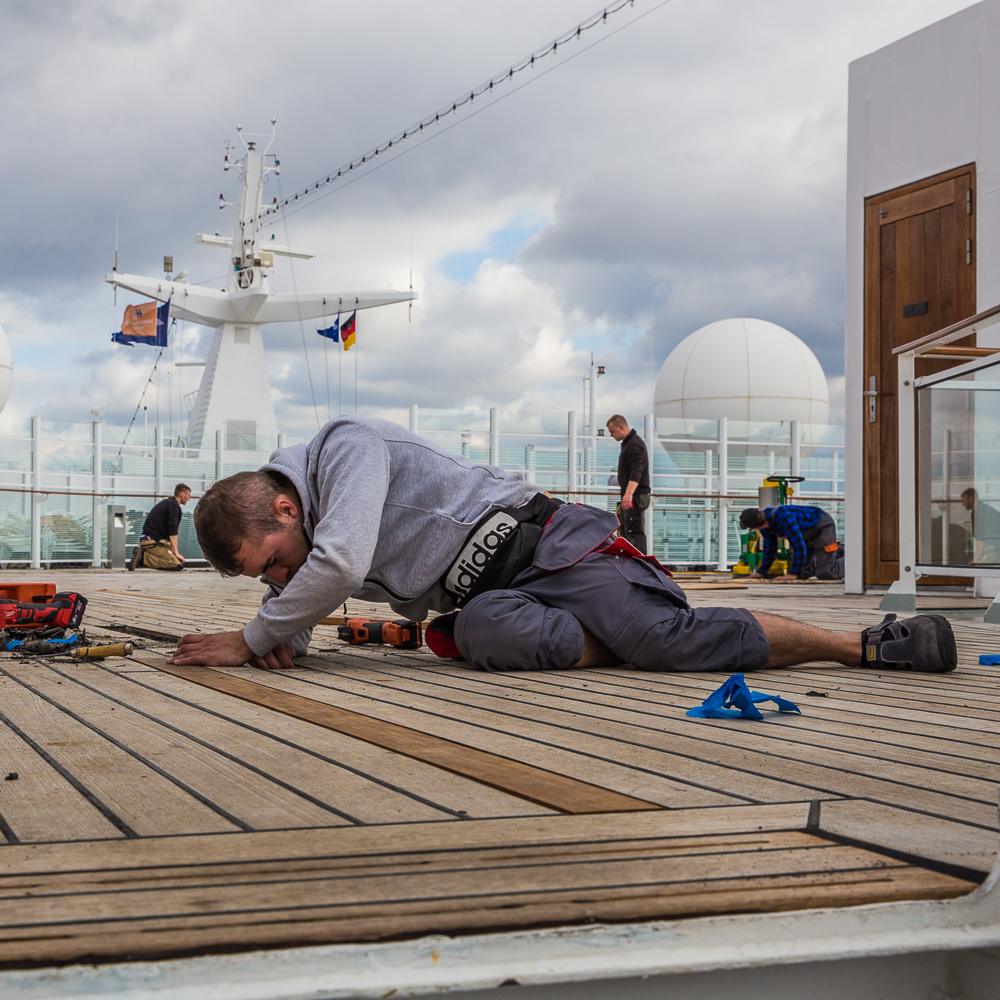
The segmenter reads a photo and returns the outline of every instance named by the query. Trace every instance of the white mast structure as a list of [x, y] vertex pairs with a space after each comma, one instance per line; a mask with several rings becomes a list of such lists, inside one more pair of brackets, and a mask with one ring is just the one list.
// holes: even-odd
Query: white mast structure
[[241, 125], [236, 128], [246, 153], [242, 160], [232, 163], [227, 149], [225, 170], [235, 167], [241, 172], [242, 187], [233, 239], [198, 233], [195, 243], [232, 248], [232, 268], [225, 290], [203, 288], [183, 282], [113, 272], [105, 276], [108, 283], [160, 301], [171, 301], [170, 316], [216, 329], [188, 427], [186, 447], [214, 446], [214, 431], [237, 435], [241, 441], [263, 439], [276, 442], [277, 428], [261, 332], [265, 323], [301, 321], [417, 299], [413, 291], [281, 293], [271, 291], [270, 277], [275, 255], [304, 258], [315, 256], [310, 251], [260, 241], [261, 202], [264, 179], [269, 172], [280, 173], [280, 162], [268, 151], [274, 142], [274, 118], [269, 143], [262, 153], [257, 151], [255, 142], [244, 139]]

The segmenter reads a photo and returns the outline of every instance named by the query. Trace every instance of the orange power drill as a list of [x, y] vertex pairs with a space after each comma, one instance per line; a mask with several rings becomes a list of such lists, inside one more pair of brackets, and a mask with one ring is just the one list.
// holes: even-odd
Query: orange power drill
[[405, 649], [416, 649], [422, 645], [422, 628], [421, 623], [411, 620], [378, 621], [358, 618], [348, 620], [345, 624], [338, 626], [338, 634], [339, 638], [353, 645], [364, 644], [383, 644]]

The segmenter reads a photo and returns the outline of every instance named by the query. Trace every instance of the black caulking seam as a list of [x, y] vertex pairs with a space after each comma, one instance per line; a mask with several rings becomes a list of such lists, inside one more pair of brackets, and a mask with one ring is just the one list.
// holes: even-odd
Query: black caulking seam
[[195, 799], [220, 816], [246, 832], [252, 831], [253, 827], [229, 812], [134, 750], [67, 708], [3, 669], [4, 674], [37, 696], [144, 765]]
[[313, 804], [351, 823], [358, 824], [357, 820], [335, 807], [323, 802], [309, 794], [220, 748], [140, 709], [97, 689], [86, 683], [63, 672], [50, 663], [46, 663], [47, 667], [55, 673], [102, 697], [187, 739], [237, 764]]
[[74, 775], [56, 760], [45, 750], [0, 711], [0, 719], [21, 739], [62, 777], [110, 822], [128, 838], [137, 838], [138, 834], [120, 817], [103, 802]]
[[[335, 766], [393, 792], [459, 819], [468, 819], [467, 814], [427, 799], [420, 795], [337, 760], [241, 721], [138, 680], [135, 676], [115, 673], [115, 676], [124, 677], [130, 682], [163, 696], [250, 731]], [[360, 820], [351, 819], [357, 825], [370, 825]], [[100, 664], [95, 664], [102, 669], [111, 672], [108, 668]]]

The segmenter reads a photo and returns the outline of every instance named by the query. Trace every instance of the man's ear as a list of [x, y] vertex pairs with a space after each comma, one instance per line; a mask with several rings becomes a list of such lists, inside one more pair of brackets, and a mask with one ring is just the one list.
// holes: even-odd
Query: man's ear
[[286, 522], [297, 522], [300, 518], [300, 513], [298, 505], [288, 497], [282, 494], [275, 498], [273, 506], [274, 511], [279, 521]]

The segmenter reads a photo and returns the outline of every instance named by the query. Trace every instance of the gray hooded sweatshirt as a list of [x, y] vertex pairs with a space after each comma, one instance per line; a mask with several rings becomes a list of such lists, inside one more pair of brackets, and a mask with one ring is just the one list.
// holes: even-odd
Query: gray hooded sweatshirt
[[305, 563], [284, 588], [263, 577], [268, 586], [260, 611], [243, 630], [244, 639], [257, 656], [286, 641], [297, 656], [306, 650], [313, 626], [340, 606], [349, 597], [388, 603], [397, 614], [423, 621], [429, 609], [446, 612], [455, 606], [438, 582], [459, 553], [473, 525], [492, 509], [522, 506], [541, 490], [518, 475], [443, 451], [430, 442], [389, 421], [345, 416], [329, 422], [310, 443], [276, 450], [263, 468], [287, 475], [298, 491], [311, 550]]

